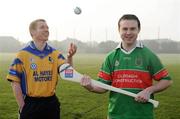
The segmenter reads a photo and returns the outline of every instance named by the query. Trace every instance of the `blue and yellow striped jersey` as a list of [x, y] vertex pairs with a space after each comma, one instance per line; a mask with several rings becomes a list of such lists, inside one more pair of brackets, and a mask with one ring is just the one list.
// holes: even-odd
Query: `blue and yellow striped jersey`
[[59, 66], [63, 64], [65, 60], [64, 56], [57, 50], [51, 47], [47, 44], [46, 45], [43, 51], [40, 51], [37, 49], [32, 41], [28, 46], [18, 52], [9, 70], [9, 74], [7, 75], [7, 79], [10, 81], [15, 81], [20, 83], [23, 94], [23, 95], [27, 95], [33, 97], [46, 97], [54, 95], [56, 86], [57, 84], [59, 75], [58, 74], [58, 70]]

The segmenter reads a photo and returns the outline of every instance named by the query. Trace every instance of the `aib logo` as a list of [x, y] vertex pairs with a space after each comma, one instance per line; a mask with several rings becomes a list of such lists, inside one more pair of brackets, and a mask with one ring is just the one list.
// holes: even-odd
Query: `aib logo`
[[73, 78], [73, 69], [66, 69], [65, 72], [65, 77], [68, 78]]

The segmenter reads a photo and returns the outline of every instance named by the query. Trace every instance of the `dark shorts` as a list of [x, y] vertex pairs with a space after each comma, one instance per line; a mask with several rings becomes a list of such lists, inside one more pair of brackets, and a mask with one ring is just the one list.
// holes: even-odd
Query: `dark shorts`
[[60, 104], [57, 97], [54, 95], [55, 96], [47, 97], [43, 97], [39, 98], [31, 97], [26, 96], [25, 100], [25, 104], [20, 114], [20, 119], [60, 119]]

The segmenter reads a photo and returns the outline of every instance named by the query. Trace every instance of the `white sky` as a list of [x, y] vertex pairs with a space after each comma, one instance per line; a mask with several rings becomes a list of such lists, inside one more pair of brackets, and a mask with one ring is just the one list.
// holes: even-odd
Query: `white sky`
[[[45, 18], [50, 28], [50, 40], [54, 39], [63, 40], [68, 37], [74, 37], [82, 41], [91, 41], [93, 40], [98, 42], [108, 40], [119, 41], [119, 35], [117, 29], [117, 23], [119, 19], [122, 15], [127, 13], [136, 14], [139, 18], [141, 22], [142, 27], [140, 35], [140, 39], [145, 39], [158, 38], [158, 33], [160, 38], [170, 38], [173, 40], [180, 41], [180, 0], [0, 0], [0, 36], [12, 36], [18, 39], [23, 42], [28, 42], [31, 38], [28, 31], [29, 23], [33, 20], [39, 18]], [[72, 9], [78, 6], [82, 9], [82, 15], [75, 15]]]

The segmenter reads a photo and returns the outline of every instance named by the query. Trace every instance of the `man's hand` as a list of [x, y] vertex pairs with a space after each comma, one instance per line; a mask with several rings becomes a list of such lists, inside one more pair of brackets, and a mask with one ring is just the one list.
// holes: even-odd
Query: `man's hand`
[[169, 87], [172, 83], [172, 81], [170, 80], [160, 80], [159, 82], [154, 85], [147, 88], [137, 94], [138, 95], [135, 99], [136, 101], [141, 102], [146, 102], [150, 99], [150, 95], [153, 93], [161, 92], [162, 91]]
[[23, 102], [19, 107], [19, 112], [21, 113], [23, 108], [25, 104]]
[[90, 91], [93, 91], [93, 88], [91, 82], [91, 78], [89, 76], [85, 75], [84, 75], [81, 80], [80, 84], [85, 88]]
[[68, 49], [67, 59], [66, 62], [70, 64], [72, 67], [73, 65], [73, 60], [72, 56], [76, 53], [77, 47], [75, 44], [71, 43]]
[[137, 97], [135, 99], [136, 101], [144, 103], [148, 101], [150, 98], [151, 93], [152, 95], [152, 90], [151, 92], [150, 88], [147, 88], [137, 94]]
[[85, 75], [84, 75], [81, 80], [80, 84], [85, 88], [91, 92], [99, 93], [99, 94], [107, 92], [107, 90], [97, 86], [93, 85], [92, 80], [89, 76]]
[[72, 56], [76, 53], [77, 47], [75, 44], [71, 43], [68, 49], [68, 53], [67, 58], [72, 58]]

